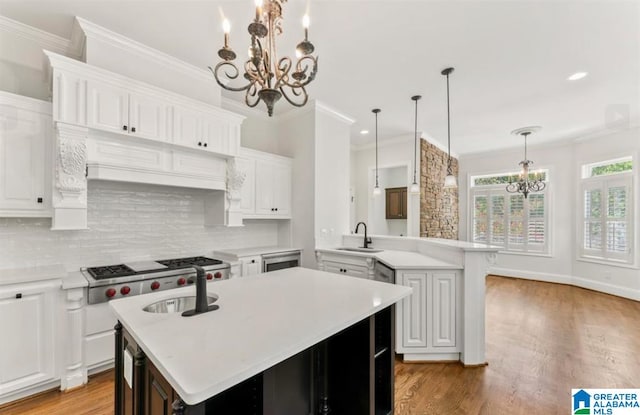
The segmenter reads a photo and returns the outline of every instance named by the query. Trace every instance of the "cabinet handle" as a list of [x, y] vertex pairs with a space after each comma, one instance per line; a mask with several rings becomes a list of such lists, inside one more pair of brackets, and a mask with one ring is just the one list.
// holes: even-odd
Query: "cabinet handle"
[[131, 132], [135, 133], [136, 132], [136, 128], [134, 127], [132, 127], [131, 130]]
[[42, 197], [38, 197], [37, 199], [37, 203], [43, 203], [43, 199]]
[[123, 125], [123, 130], [125, 131], [129, 130], [128, 129], [127, 125]]
[[22, 293], [17, 293], [15, 296], [16, 299], [21, 299], [22, 297]]

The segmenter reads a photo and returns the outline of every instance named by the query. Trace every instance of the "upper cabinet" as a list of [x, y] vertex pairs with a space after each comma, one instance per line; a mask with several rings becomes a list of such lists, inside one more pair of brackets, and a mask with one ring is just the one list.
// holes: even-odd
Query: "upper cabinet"
[[51, 145], [52, 137], [51, 104], [46, 102], [2, 92], [0, 96], [0, 217], [51, 217]]
[[389, 188], [385, 189], [386, 197], [386, 219], [407, 219], [407, 187], [398, 187], [396, 188]]
[[200, 151], [227, 157], [233, 157], [238, 155], [240, 144], [240, 126], [244, 117], [222, 109], [108, 71], [46, 51], [54, 71], [52, 75], [54, 101], [53, 120], [123, 135], [157, 141], [174, 145], [177, 149], [182, 148]]
[[88, 120], [88, 127], [103, 130], [119, 133], [133, 135], [144, 138], [163, 141], [168, 140], [168, 130], [167, 126], [168, 116], [170, 106], [166, 100], [148, 95], [137, 93], [129, 93], [127, 89], [119, 86], [104, 82], [88, 81], [88, 102], [87, 106]]
[[292, 160], [284, 157], [243, 148], [240, 157], [236, 160], [237, 168], [244, 174], [245, 178], [241, 190], [241, 203], [240, 208], [244, 218], [251, 219], [267, 218], [282, 219], [289, 219], [291, 215]]

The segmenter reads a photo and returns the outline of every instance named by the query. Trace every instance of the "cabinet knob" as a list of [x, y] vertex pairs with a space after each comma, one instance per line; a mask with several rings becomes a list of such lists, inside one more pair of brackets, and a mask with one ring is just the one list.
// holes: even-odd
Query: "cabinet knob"
[[207, 147], [207, 143], [206, 142], [202, 145], [205, 147]]
[[125, 131], [129, 130], [128, 129], [127, 125], [123, 125], [123, 130]]
[[16, 299], [21, 299], [22, 297], [22, 293], [17, 293], [15, 296]]
[[37, 199], [37, 203], [43, 203], [43, 199], [42, 197], [38, 197]]
[[275, 208], [275, 211], [278, 211], [278, 208]]
[[250, 263], [255, 263], [255, 259], [250, 261], [252, 262]]
[[132, 130], [130, 131], [135, 133], [136, 132], [136, 128], [134, 127], [133, 127], [130, 129]]
[[198, 142], [198, 146], [202, 146], [202, 142]]

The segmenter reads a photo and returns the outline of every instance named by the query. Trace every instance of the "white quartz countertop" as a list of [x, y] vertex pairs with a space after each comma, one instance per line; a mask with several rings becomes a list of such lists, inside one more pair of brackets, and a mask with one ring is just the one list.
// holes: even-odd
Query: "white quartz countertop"
[[447, 262], [425, 255], [416, 252], [393, 250], [383, 250], [380, 252], [364, 252], [348, 251], [330, 248], [319, 248], [315, 251], [343, 255], [367, 257], [372, 257], [394, 269], [462, 269], [462, 266]]
[[238, 257], [254, 256], [266, 254], [286, 252], [293, 251], [302, 251], [302, 248], [292, 247], [288, 247], [269, 246], [265, 247], [258, 247], [235, 249], [214, 251], [214, 256], [218, 255], [227, 256]]
[[154, 314], [141, 311], [145, 305], [168, 298], [195, 294], [195, 286], [110, 301], [110, 307], [123, 325], [143, 349], [148, 357], [186, 403], [192, 405], [205, 400], [273, 366], [411, 294], [412, 288], [356, 278], [345, 278], [339, 275], [297, 267], [254, 276], [230, 279], [208, 284], [208, 292], [218, 294], [220, 310], [186, 318], [178, 314]]
[[450, 263], [415, 252], [389, 250], [385, 250], [374, 255], [376, 259], [394, 269], [461, 269], [464, 267]]
[[25, 283], [61, 279], [67, 278], [67, 273], [65, 269], [62, 265], [49, 265], [47, 266], [39, 266], [22, 268], [6, 269], [0, 269], [0, 286], [21, 283]]
[[[431, 245], [455, 248], [464, 251], [497, 252], [502, 248], [496, 246], [472, 242], [439, 238], [429, 238], [402, 236], [376, 235], [367, 235], [373, 240], [373, 244], [375, 247], [377, 241], [393, 242], [396, 241], [401, 243], [409, 241]], [[343, 236], [346, 238], [356, 240], [359, 242], [363, 239], [363, 234], [348, 234]]]

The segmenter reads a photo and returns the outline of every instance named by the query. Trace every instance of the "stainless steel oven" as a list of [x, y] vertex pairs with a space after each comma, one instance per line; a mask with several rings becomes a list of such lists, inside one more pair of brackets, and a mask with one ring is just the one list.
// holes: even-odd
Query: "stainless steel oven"
[[268, 272], [282, 269], [295, 267], [300, 266], [300, 260], [301, 256], [300, 251], [289, 251], [283, 252], [270, 254], [266, 254], [262, 255], [262, 272]]

